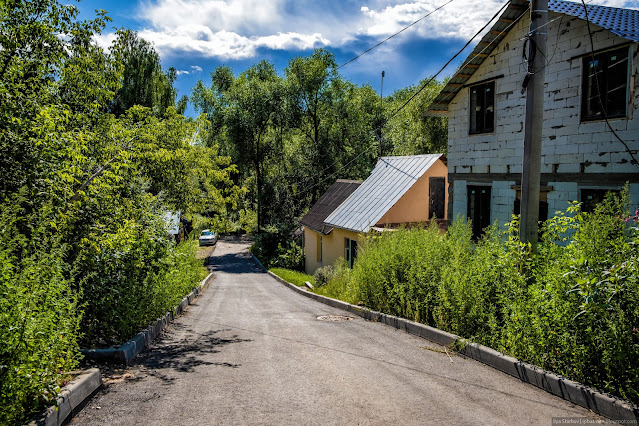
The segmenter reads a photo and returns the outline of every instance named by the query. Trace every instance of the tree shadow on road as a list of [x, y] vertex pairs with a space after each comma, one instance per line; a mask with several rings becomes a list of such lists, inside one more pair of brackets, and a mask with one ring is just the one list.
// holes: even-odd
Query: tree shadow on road
[[[218, 361], [214, 360], [214, 354], [220, 353], [222, 348], [227, 345], [253, 341], [249, 339], [243, 339], [235, 335], [221, 337], [220, 333], [224, 334], [231, 330], [211, 330], [204, 333], [195, 333], [187, 329], [187, 335], [183, 338], [178, 340], [173, 336], [174, 330], [169, 333], [163, 333], [156, 343], [142, 353], [134, 363], [146, 369], [147, 373], [168, 383], [172, 382], [184, 373], [193, 373], [198, 366], [213, 366], [233, 368], [239, 368], [240, 364]], [[188, 326], [175, 324], [175, 328], [185, 328]]]
[[256, 265], [253, 261], [250, 254], [245, 252], [241, 253], [230, 253], [209, 258], [208, 265], [211, 268], [215, 271], [217, 271], [235, 274], [244, 273], [266, 273]]

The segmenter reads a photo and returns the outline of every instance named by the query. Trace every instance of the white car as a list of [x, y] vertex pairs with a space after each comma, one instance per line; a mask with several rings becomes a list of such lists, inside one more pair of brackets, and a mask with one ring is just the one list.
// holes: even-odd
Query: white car
[[199, 239], [199, 245], [202, 246], [211, 245], [215, 245], [217, 241], [218, 238], [215, 232], [208, 230], [210, 229], [206, 229], [201, 232]]

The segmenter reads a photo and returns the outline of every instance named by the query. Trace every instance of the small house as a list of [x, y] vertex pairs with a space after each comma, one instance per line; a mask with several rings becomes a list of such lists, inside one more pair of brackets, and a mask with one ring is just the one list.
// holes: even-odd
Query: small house
[[[313, 245], [313, 240], [305, 241], [306, 259], [306, 273], [313, 273], [320, 264], [317, 260], [322, 259], [321, 265], [331, 264], [341, 256], [352, 267], [357, 254], [357, 248], [360, 234], [367, 233], [372, 229], [382, 230], [410, 224], [427, 222], [434, 217], [443, 220], [447, 214], [447, 173], [446, 158], [441, 154], [428, 154], [424, 155], [382, 157], [366, 180], [354, 187], [350, 195], [339, 204], [326, 210], [323, 214], [327, 213], [322, 221], [323, 229], [330, 230], [330, 238], [324, 238], [322, 243]], [[311, 219], [305, 216], [301, 223], [311, 223]], [[315, 223], [315, 230], [320, 227]], [[315, 209], [314, 205], [309, 214]]]

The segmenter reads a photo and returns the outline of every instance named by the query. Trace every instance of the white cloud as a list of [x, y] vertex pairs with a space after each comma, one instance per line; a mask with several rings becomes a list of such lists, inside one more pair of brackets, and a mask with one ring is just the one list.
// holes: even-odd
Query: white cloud
[[[319, 47], [334, 47], [343, 46], [364, 36], [380, 40], [398, 31], [432, 11], [431, 15], [402, 34], [401, 38], [443, 39], [452, 38], [467, 39], [486, 23], [504, 4], [504, 0], [456, 0], [437, 11], [432, 12], [448, 0], [369, 0], [363, 6], [347, 1], [318, 2], [313, 0], [144, 0], [138, 11], [138, 18], [145, 22], [146, 28], [138, 32], [140, 36], [153, 43], [161, 55], [185, 53], [196, 53], [206, 57], [216, 57], [220, 59], [243, 59], [255, 56], [259, 48], [298, 50], [304, 50]], [[609, 6], [639, 8], [639, 0], [594, 0], [593, 3]], [[98, 37], [99, 44], [108, 45], [114, 36], [110, 34]], [[392, 43], [399, 43], [400, 37]]]
[[282, 33], [261, 37], [246, 37], [233, 32], [223, 30], [214, 32], [207, 28], [183, 26], [172, 30], [161, 31], [145, 30], [139, 32], [140, 37], [152, 42], [160, 54], [171, 54], [177, 52], [185, 52], [196, 53], [206, 57], [217, 57], [223, 59], [241, 59], [253, 57], [259, 47], [274, 49], [295, 49], [304, 50], [327, 45], [331, 43], [319, 34]]
[[202, 72], [203, 70], [200, 66], [194, 65], [196, 66], [191, 66], [191, 70], [194, 72]]

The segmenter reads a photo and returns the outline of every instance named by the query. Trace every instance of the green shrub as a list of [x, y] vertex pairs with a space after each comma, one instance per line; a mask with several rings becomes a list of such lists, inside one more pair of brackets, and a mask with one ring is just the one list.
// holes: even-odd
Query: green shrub
[[361, 304], [361, 300], [359, 296], [359, 292], [355, 282], [352, 278], [352, 272], [344, 258], [339, 257], [336, 261], [334, 265], [333, 273], [326, 284], [320, 287], [315, 288], [315, 293], [328, 297], [342, 300], [352, 304]]
[[121, 344], [147, 325], [172, 308], [202, 279], [205, 272], [201, 262], [196, 259], [197, 241], [191, 240], [178, 245], [166, 235], [162, 223], [126, 221], [113, 233], [104, 233], [94, 240], [86, 243], [76, 264], [78, 269], [83, 272], [82, 285], [82, 301], [84, 310], [82, 343], [86, 348]]
[[19, 201], [4, 204], [0, 211], [0, 287], [2, 295], [0, 299], [0, 363], [0, 424], [19, 424], [54, 400], [69, 371], [77, 367], [77, 339], [79, 318], [76, 297], [65, 274], [64, 256], [66, 251], [64, 246], [55, 235], [55, 228], [50, 227], [51, 215], [40, 212], [32, 215], [39, 224], [33, 227], [21, 221], [24, 212], [15, 206]]
[[328, 265], [321, 267], [316, 270], [313, 276], [314, 284], [316, 287], [320, 287], [325, 286], [334, 275], [335, 275], [336, 271], [334, 265]]
[[355, 303], [361, 302], [371, 308], [425, 323], [493, 347], [510, 355], [638, 403], [639, 401], [639, 362], [639, 212], [629, 216], [627, 189], [618, 197], [610, 195], [591, 213], [581, 213], [576, 202], [564, 213], [560, 212], [543, 224], [541, 239], [534, 253], [531, 246], [519, 240], [517, 219], [509, 224], [505, 236], [494, 224], [477, 244], [471, 240], [471, 228], [464, 220], [456, 219], [444, 235], [436, 227], [370, 234], [362, 239], [354, 269], [350, 271], [342, 259], [326, 285], [317, 289], [318, 293]]

